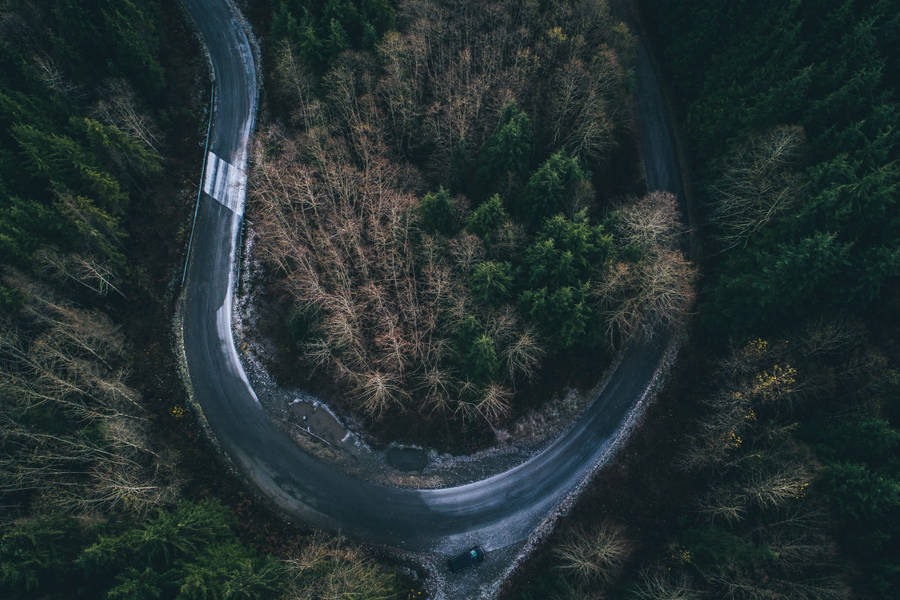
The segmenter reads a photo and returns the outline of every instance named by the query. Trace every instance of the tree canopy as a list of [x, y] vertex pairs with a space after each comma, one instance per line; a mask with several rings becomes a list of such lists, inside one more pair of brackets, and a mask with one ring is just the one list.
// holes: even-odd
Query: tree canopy
[[69, 517], [40, 517], [17, 524], [0, 538], [0, 584], [9, 598], [42, 597], [138, 599], [164, 598], [249, 600], [262, 597], [276, 597], [284, 589], [286, 568], [272, 557], [265, 557], [239, 542], [233, 530], [234, 520], [228, 510], [216, 501], [207, 500], [195, 503], [183, 501], [171, 510], [160, 510], [145, 522], [109, 527], [84, 525]]
[[323, 70], [342, 52], [349, 49], [362, 50], [371, 50], [384, 32], [394, 25], [394, 9], [391, 0], [329, 0], [322, 2], [307, 0], [279, 0], [272, 17], [271, 34], [273, 42], [285, 42], [296, 48], [302, 56], [316, 69]]
[[[759, 157], [778, 155], [784, 136], [772, 136], [789, 124], [807, 141], [781, 169], [781, 188], [769, 176], [744, 179], [743, 197], [769, 197], [770, 215], [765, 218], [765, 225], [744, 236], [738, 245], [726, 242], [715, 272], [705, 291], [702, 311], [709, 327], [741, 334], [774, 328], [791, 322], [809, 311], [865, 311], [900, 273], [900, 211], [898, 205], [900, 142], [897, 90], [900, 37], [895, 8], [886, 1], [855, 1], [719, 3], [697, 0], [677, 4], [651, 1], [685, 112], [694, 162], [700, 172], [700, 199], [713, 217], [729, 213], [734, 189], [721, 185], [722, 177], [760, 162]], [[720, 237], [734, 231], [735, 221], [714, 220]], [[723, 153], [747, 162], [743, 167], [717, 160]], [[786, 202], [776, 205], [773, 190]]]
[[531, 174], [522, 193], [513, 206], [513, 211], [520, 215], [532, 230], [539, 228], [545, 219], [561, 214], [571, 216], [577, 207], [579, 196], [590, 195], [583, 187], [589, 187], [589, 174], [582, 169], [578, 160], [560, 151], [552, 155]]
[[4, 25], [9, 34], [0, 44], [0, 227], [0, 247], [4, 263], [29, 270], [34, 252], [45, 245], [86, 256], [120, 272], [126, 267], [120, 244], [125, 233], [121, 221], [129, 206], [129, 195], [162, 167], [150, 121], [141, 111], [155, 104], [166, 84], [160, 61], [160, 8], [157, 1], [143, 2], [103, 0], [92, 2], [68, 0], [37, 5], [16, 12], [17, 28]]

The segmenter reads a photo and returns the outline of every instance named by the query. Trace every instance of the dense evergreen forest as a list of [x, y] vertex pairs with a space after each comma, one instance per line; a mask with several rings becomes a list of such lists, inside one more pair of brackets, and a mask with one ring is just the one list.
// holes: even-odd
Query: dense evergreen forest
[[629, 86], [636, 52], [634, 36], [603, 2], [432, 2], [418, 0], [401, 2], [277, 2], [269, 40], [268, 128], [262, 133], [250, 188], [249, 221], [258, 234], [253, 247], [268, 267], [269, 289], [282, 298], [290, 319], [270, 329], [293, 332], [287, 344], [296, 349], [289, 372], [320, 370], [328, 380], [320, 388], [323, 398], [363, 415], [384, 437], [459, 447], [468, 438], [491, 442], [495, 433], [534, 406], [522, 397], [549, 396], [553, 390], [534, 381], [553, 381], [558, 389], [572, 371], [602, 372], [604, 361], [629, 340], [678, 322], [692, 299], [693, 268], [680, 252], [681, 227], [674, 199], [663, 194], [643, 196]]
[[[160, 7], [155, 2], [139, 8], [137, 4], [60, 2], [45, 4], [5, 1], [2, 40], [0, 44], [0, 138], [3, 142], [0, 157], [0, 232], [4, 262], [29, 270], [45, 265], [79, 278], [83, 284], [98, 287], [105, 285], [106, 271], [122, 271], [126, 265], [120, 240], [125, 236], [121, 221], [128, 209], [130, 190], [160, 169], [158, 127], [141, 111], [158, 99], [165, 84], [159, 57], [160, 36], [154, 25]], [[4, 283], [2, 293], [5, 308], [15, 308], [18, 294]], [[39, 248], [53, 246], [52, 256], [36, 252]]]
[[[716, 254], [699, 312], [708, 335], [790, 334], [789, 326], [799, 322], [837, 331], [832, 353], [844, 343], [845, 327], [860, 317], [868, 319], [875, 343], [869, 345], [863, 332], [854, 341], [871, 354], [866, 393], [852, 389], [858, 372], [850, 346], [846, 347], [847, 372], [836, 376], [837, 385], [850, 387], [839, 393], [814, 394], [812, 406], [800, 411], [797, 437], [808, 442], [822, 466], [815, 490], [830, 502], [836, 535], [858, 572], [853, 578], [860, 595], [887, 596], [898, 587], [898, 525], [900, 521], [900, 476], [898, 456], [897, 320], [895, 316], [900, 258], [900, 17], [896, 1], [795, 2], [714, 3], [710, 2], [650, 2], [677, 96], [684, 108], [686, 139], [698, 179], [697, 192]], [[805, 378], [823, 378], [828, 366], [815, 364], [806, 369]]]
[[840, 1], [792, 2], [650, 2], [651, 14], [660, 24], [662, 40], [677, 99], [683, 103], [687, 144], [698, 179], [698, 199], [705, 211], [717, 262], [700, 311], [710, 331], [738, 335], [770, 331], [804, 318], [827, 313], [864, 314], [900, 273], [900, 216], [898, 190], [900, 179], [897, 83], [900, 79], [900, 21], [896, 1]]
[[704, 277], [692, 343], [678, 377], [654, 408], [621, 464], [606, 470], [570, 520], [506, 594], [511, 598], [587, 598], [601, 590], [615, 598], [889, 598], [900, 588], [900, 460], [900, 324], [896, 315], [900, 250], [900, 159], [898, 105], [900, 13], [896, 2], [839, 0], [738, 2], [646, 0], [643, 14], [668, 74], [691, 176], [704, 254]]
[[[395, 573], [339, 539], [286, 532], [273, 537], [264, 515], [234, 494], [184, 410], [182, 388], [168, 347], [174, 283], [180, 274], [205, 129], [205, 61], [177, 4], [167, 0], [0, 0], [0, 598], [238, 599], [277, 598], [310, 599], [360, 593], [369, 600], [393, 600], [399, 595]], [[228, 507], [210, 496], [219, 492], [228, 497]]]

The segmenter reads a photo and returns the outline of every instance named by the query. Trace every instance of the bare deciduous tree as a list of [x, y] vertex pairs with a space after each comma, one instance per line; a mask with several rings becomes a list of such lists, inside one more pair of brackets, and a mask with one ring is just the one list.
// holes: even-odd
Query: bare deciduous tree
[[528, 380], [534, 377], [544, 351], [539, 344], [533, 331], [529, 328], [503, 347], [502, 353], [506, 363], [507, 372], [510, 380], [515, 382], [520, 379]]
[[[20, 324], [4, 323], [0, 337], [0, 494], [25, 494], [47, 507], [68, 510], [96, 510], [120, 507], [141, 513], [176, 496], [178, 481], [172, 456], [161, 456], [149, 439], [146, 416], [138, 394], [126, 384], [124, 339], [116, 326], [102, 313], [80, 309], [54, 296], [48, 289], [19, 275], [9, 275], [4, 283], [18, 289], [24, 299]], [[49, 432], [34, 424], [52, 416], [56, 426]], [[18, 326], [27, 327], [27, 336]]]
[[123, 297], [122, 293], [114, 284], [115, 276], [112, 270], [92, 257], [87, 257], [74, 254], [64, 255], [50, 248], [42, 248], [33, 254], [33, 259], [39, 268], [48, 275], [60, 280], [68, 280], [86, 288], [101, 296], [107, 295], [110, 290]]
[[677, 248], [677, 242], [684, 232], [679, 217], [677, 198], [669, 192], [653, 191], [643, 197], [620, 205], [616, 212], [618, 233], [626, 245], [632, 244], [647, 252], [653, 253], [658, 250], [671, 250]]
[[33, 62], [39, 77], [44, 84], [51, 90], [58, 93], [64, 97], [69, 97], [77, 91], [77, 86], [71, 82], [67, 80], [62, 72], [51, 57], [45, 55], [33, 57]]
[[105, 124], [113, 126], [139, 142], [158, 156], [161, 146], [161, 136], [158, 129], [149, 116], [138, 111], [136, 96], [128, 81], [124, 79], [115, 79], [107, 82], [100, 95], [102, 99], [98, 101], [94, 111], [99, 120]]
[[553, 552], [559, 562], [559, 568], [572, 573], [585, 583], [596, 582], [607, 583], [617, 576], [631, 552], [631, 546], [624, 535], [624, 528], [607, 520], [592, 529], [577, 529], [567, 534], [567, 540], [554, 548]]
[[614, 144], [614, 133], [620, 110], [624, 103], [620, 97], [624, 77], [619, 61], [614, 52], [606, 48], [597, 54], [587, 67], [580, 58], [573, 58], [556, 72], [550, 90], [549, 107], [547, 115], [553, 146], [565, 148], [569, 154], [590, 161], [599, 160]]
[[359, 549], [346, 543], [344, 539], [315, 536], [304, 541], [300, 549], [285, 561], [288, 568], [288, 578], [286, 598], [290, 600], [343, 600], [353, 598], [366, 598], [372, 600], [390, 600], [396, 597], [393, 574], [381, 567]]
[[717, 228], [717, 233], [725, 251], [745, 244], [753, 235], [794, 204], [802, 189], [802, 180], [795, 170], [802, 159], [805, 136], [802, 128], [798, 126], [779, 126], [755, 137], [740, 146], [727, 157], [723, 166], [721, 179], [711, 187], [714, 199], [710, 219]]
[[642, 255], [636, 264], [621, 262], [613, 265], [605, 279], [595, 284], [594, 293], [604, 307], [607, 324], [607, 334], [611, 344], [634, 337], [651, 337], [659, 328], [675, 325], [685, 317], [695, 298], [694, 284], [695, 269], [678, 248], [677, 241], [681, 233], [675, 197], [670, 193], [654, 192], [639, 200], [622, 206], [617, 212], [617, 229], [623, 245], [639, 248]]
[[[350, 156], [339, 149], [339, 144], [327, 137], [306, 138], [298, 145], [286, 144], [278, 157], [257, 153], [257, 172], [251, 191], [255, 221], [265, 232], [258, 249], [285, 274], [284, 285], [299, 305], [316, 307], [319, 318], [318, 336], [307, 343], [308, 357], [315, 363], [330, 370], [354, 390], [360, 408], [374, 417], [407, 401], [410, 390], [427, 388], [430, 401], [438, 407], [451, 399], [454, 380], [440, 364], [447, 333], [440, 331], [436, 313], [459, 301], [463, 285], [442, 256], [425, 242], [424, 252], [418, 252], [414, 196], [400, 191], [409, 184], [409, 173], [383, 156], [384, 148], [357, 136], [357, 146], [369, 149], [353, 155], [363, 161], [358, 168]], [[295, 158], [302, 151], [316, 156], [315, 165], [301, 165]]]
[[499, 423], [502, 418], [509, 414], [510, 408], [510, 401], [511, 395], [508, 389], [501, 385], [496, 383], [490, 383], [485, 389], [477, 405], [478, 412], [492, 425]]
[[638, 600], [694, 600], [700, 597], [700, 593], [693, 589], [686, 575], [668, 572], [668, 570], [661, 566], [643, 568], [639, 575], [638, 583], [632, 589], [629, 597]]

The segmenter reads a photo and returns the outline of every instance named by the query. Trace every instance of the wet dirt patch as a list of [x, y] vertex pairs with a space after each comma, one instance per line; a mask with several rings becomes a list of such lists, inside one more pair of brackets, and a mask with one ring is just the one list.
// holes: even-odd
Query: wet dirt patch
[[349, 437], [350, 433], [338, 420], [338, 419], [319, 402], [297, 399], [289, 405], [295, 422], [298, 427], [316, 435], [320, 440], [338, 447]]

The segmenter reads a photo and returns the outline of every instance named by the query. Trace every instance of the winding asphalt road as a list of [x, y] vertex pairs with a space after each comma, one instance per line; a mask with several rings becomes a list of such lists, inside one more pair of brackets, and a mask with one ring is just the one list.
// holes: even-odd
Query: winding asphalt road
[[[636, 344], [628, 350], [602, 392], [574, 425], [548, 448], [521, 465], [478, 482], [451, 488], [424, 490], [390, 488], [349, 477], [309, 455], [271, 423], [249, 383], [235, 349], [231, 326], [232, 292], [235, 282], [238, 235], [243, 214], [248, 147], [257, 103], [257, 76], [251, 43], [235, 9], [225, 0], [182, 0], [208, 48], [214, 73], [216, 102], [206, 168], [184, 296], [183, 344], [194, 401], [199, 404], [219, 445], [245, 477], [285, 512], [321, 527], [348, 531], [373, 541], [416, 552], [452, 552], [476, 542], [490, 550], [507, 547], [528, 538], [532, 531], [605, 460], [648, 388], [665, 353], [669, 336], [659, 335], [652, 343]], [[638, 72], [639, 111], [646, 126], [643, 138], [649, 188], [681, 192], [679, 174], [658, 84], [646, 54], [642, 49]]]

